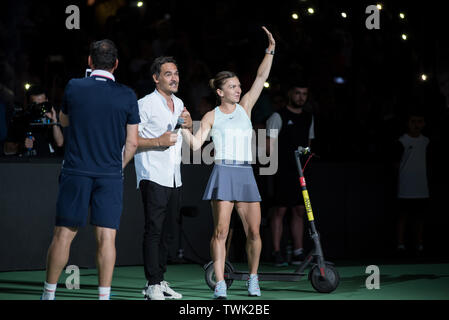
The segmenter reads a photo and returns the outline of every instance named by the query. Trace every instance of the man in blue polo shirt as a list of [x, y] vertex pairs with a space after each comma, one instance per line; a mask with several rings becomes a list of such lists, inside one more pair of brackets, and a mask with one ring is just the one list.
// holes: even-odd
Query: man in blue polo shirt
[[86, 224], [89, 206], [91, 210], [90, 223], [95, 226], [97, 245], [97, 262], [100, 299], [109, 299], [116, 254], [115, 243], [116, 232], [119, 228], [123, 194], [123, 169], [133, 157], [137, 148], [138, 126], [140, 121], [136, 96], [130, 88], [115, 82], [113, 74], [118, 65], [117, 50], [113, 42], [109, 40], [103, 40], [92, 43], [88, 63], [93, 71], [89, 78], [73, 79], [66, 85], [60, 116], [60, 122], [65, 129], [66, 141], [64, 160], [61, 172], [57, 202], [56, 225], [47, 258], [47, 272], [42, 299], [47, 300], [54, 299], [57, 282], [62, 271], [68, 261], [71, 242], [74, 238], [78, 229]]

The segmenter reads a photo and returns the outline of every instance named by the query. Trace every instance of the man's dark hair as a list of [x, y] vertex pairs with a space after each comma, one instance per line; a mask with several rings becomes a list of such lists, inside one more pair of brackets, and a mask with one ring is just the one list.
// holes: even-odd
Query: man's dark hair
[[308, 80], [303, 78], [291, 78], [288, 84], [288, 90], [290, 90], [294, 88], [310, 88], [310, 85]]
[[178, 65], [177, 64], [174, 58], [170, 56], [161, 56], [157, 58], [153, 61], [153, 62], [150, 69], [151, 75], [156, 75], [156, 77], [159, 77], [161, 69], [161, 66], [166, 63], [172, 63], [176, 65]]
[[37, 85], [32, 85], [29, 89], [27, 93], [28, 93], [28, 96], [33, 96], [42, 94], [46, 94], [46, 91], [41, 86]]
[[95, 69], [108, 70], [113, 69], [118, 56], [117, 49], [114, 43], [111, 40], [105, 39], [99, 41], [93, 42], [90, 47], [90, 56], [92, 60], [92, 63]]
[[415, 106], [417, 105], [411, 107], [406, 111], [406, 115], [405, 117], [407, 122], [412, 117], [426, 118], [426, 113], [422, 107], [420, 106]]

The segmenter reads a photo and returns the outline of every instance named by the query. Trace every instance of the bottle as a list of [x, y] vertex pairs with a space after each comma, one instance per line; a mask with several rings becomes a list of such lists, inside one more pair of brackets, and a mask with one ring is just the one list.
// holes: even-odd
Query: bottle
[[[29, 157], [32, 156], [36, 156], [37, 153], [35, 149], [33, 148], [27, 148], [27, 152], [26, 150], [25, 155]], [[26, 135], [27, 138], [32, 140], [33, 139], [33, 135], [32, 132], [27, 132]]]

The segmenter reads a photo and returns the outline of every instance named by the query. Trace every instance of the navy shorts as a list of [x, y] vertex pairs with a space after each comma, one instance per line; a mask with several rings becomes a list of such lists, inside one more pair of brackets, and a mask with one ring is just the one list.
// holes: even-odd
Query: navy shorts
[[61, 173], [59, 180], [59, 188], [56, 207], [56, 226], [62, 226], [79, 228], [86, 225], [90, 206], [90, 224], [97, 226], [119, 230], [119, 226], [122, 209], [123, 195], [123, 178], [101, 178], [73, 175]]

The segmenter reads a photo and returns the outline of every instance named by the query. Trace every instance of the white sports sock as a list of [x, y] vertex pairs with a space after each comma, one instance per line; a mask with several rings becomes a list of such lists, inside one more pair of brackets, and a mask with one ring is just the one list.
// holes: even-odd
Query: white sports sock
[[301, 254], [302, 252], [303, 254], [303, 248], [298, 248], [300, 249], [296, 249], [293, 251], [293, 255], [295, 255], [296, 256]]
[[41, 299], [44, 300], [54, 300], [55, 298], [55, 292], [57, 287], [57, 283], [55, 284], [49, 284], [46, 282], [44, 282], [44, 290]]
[[111, 287], [98, 287], [99, 291], [99, 300], [110, 300], [110, 295]]

